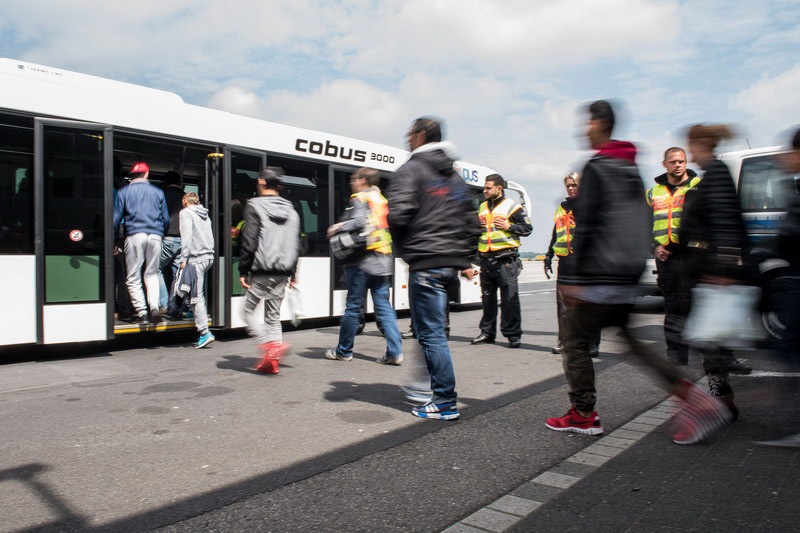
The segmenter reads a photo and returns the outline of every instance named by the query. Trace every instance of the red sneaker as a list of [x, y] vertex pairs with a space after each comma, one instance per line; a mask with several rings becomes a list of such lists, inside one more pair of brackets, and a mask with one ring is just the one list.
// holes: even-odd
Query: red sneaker
[[673, 441], [677, 444], [688, 445], [695, 444], [703, 440], [712, 433], [731, 422], [733, 418], [732, 411], [720, 400], [696, 385], [686, 382], [681, 382], [676, 393], [683, 401], [682, 409], [676, 415], [674, 419], [674, 426]]
[[603, 433], [603, 429], [597, 412], [593, 411], [589, 417], [584, 417], [578, 413], [573, 406], [564, 416], [555, 418], [547, 418], [546, 425], [550, 430], [565, 432], [571, 432], [588, 435], [599, 435]]
[[279, 373], [279, 362], [280, 356], [276, 356], [279, 348], [279, 343], [275, 342], [269, 342], [260, 346], [264, 354], [261, 362], [256, 366], [256, 370], [259, 372], [271, 374], [275, 374]]

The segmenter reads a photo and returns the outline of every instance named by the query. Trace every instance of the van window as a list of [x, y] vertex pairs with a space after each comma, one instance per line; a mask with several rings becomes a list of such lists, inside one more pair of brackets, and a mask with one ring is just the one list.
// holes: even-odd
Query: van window
[[787, 174], [783, 169], [776, 155], [772, 155], [753, 157], [743, 159], [739, 180], [739, 193], [743, 211], [748, 212], [771, 211], [786, 211], [798, 194], [798, 176]]

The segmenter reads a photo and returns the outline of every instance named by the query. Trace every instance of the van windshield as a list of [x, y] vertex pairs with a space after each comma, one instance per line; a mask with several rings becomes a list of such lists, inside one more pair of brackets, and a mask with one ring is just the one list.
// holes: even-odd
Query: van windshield
[[743, 160], [739, 179], [739, 194], [743, 212], [786, 211], [798, 195], [800, 184], [800, 176], [789, 174], [784, 171], [776, 155], [752, 157]]

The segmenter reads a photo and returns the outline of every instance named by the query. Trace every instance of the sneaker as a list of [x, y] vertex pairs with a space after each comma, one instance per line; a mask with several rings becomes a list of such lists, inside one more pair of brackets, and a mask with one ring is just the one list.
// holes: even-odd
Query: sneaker
[[158, 311], [153, 311], [151, 314], [151, 319], [152, 323], [156, 325], [161, 323], [165, 321], [160, 312]]
[[148, 325], [149, 321], [146, 315], [142, 314], [143, 315], [139, 315], [133, 319], [133, 323], [137, 325], [144, 326]]
[[603, 433], [603, 429], [597, 412], [593, 411], [588, 418], [579, 414], [573, 406], [563, 417], [549, 418], [546, 421], [546, 427], [554, 431], [571, 432], [587, 435], [599, 435]]
[[400, 335], [404, 339], [415, 338], [415, 333], [413, 329], [414, 328], [410, 328], [405, 332]]
[[264, 355], [262, 361], [256, 366], [256, 370], [259, 372], [271, 374], [279, 374], [279, 363], [282, 356], [287, 352], [290, 345], [274, 341], [260, 345], [261, 348]]
[[520, 337], [519, 337], [513, 336], [515, 337], [509, 337], [508, 339], [509, 347], [512, 348], [516, 348], [520, 347], [521, 343]]
[[563, 345], [559, 342], [556, 346], [551, 349], [551, 353], [554, 354], [562, 354], [564, 353], [564, 349]]
[[376, 362], [381, 364], [394, 365], [398, 366], [402, 364], [403, 360], [403, 353], [393, 357], [385, 354], [382, 358], [377, 360]]
[[400, 388], [403, 393], [405, 398], [410, 402], [424, 404], [429, 402], [432, 400], [433, 394], [431, 390], [423, 391], [418, 389], [410, 386], [402, 385], [401, 384]]
[[728, 371], [733, 374], [744, 375], [748, 375], [752, 373], [752, 367], [735, 358], [731, 358], [731, 359], [728, 363]]
[[778, 447], [800, 448], [800, 433], [792, 435], [779, 439], [767, 441], [759, 441], [755, 444], [767, 446]]
[[335, 360], [348, 361], [352, 360], [352, 355], [348, 356], [345, 356], [337, 352], [335, 348], [330, 348], [332, 349], [327, 349], [324, 355], [325, 358], [331, 360]]
[[208, 345], [215, 340], [215, 336], [209, 331], [201, 335], [195, 345], [195, 348], [203, 348]]
[[423, 405], [413, 408], [411, 412], [414, 416], [421, 418], [448, 420], [455, 420], [459, 418], [460, 414], [457, 406], [457, 402], [449, 402], [437, 404], [431, 401]]
[[675, 427], [673, 440], [676, 444], [687, 445], [695, 444], [703, 440], [715, 431], [727, 425], [733, 418], [733, 414], [724, 403], [703, 389], [693, 384], [687, 384], [683, 393], [683, 408], [675, 415], [674, 422]]

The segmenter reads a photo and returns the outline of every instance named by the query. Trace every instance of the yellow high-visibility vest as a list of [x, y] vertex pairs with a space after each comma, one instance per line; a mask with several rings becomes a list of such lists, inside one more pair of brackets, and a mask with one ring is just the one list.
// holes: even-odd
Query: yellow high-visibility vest
[[492, 210], [489, 210], [488, 201], [483, 202], [479, 209], [479, 217], [484, 230], [479, 240], [478, 251], [484, 253], [520, 247], [520, 241], [517, 234], [507, 231], [495, 228], [494, 221], [511, 218], [509, 217], [522, 207], [512, 200], [504, 197], [501, 202], [495, 206]]
[[388, 203], [386, 199], [375, 186], [371, 188], [351, 195], [351, 198], [356, 198], [369, 207], [369, 214], [367, 220], [368, 230], [366, 251], [374, 251], [383, 254], [392, 254], [392, 245], [391, 235], [388, 230]]
[[571, 246], [575, 228], [575, 220], [572, 210], [567, 211], [562, 205], [559, 205], [554, 217], [556, 232], [556, 240], [553, 245], [552, 249], [555, 254], [561, 257], [568, 256], [572, 251]]
[[658, 184], [647, 191], [646, 196], [647, 203], [653, 208], [653, 229], [652, 234], [654, 241], [663, 246], [673, 243], [679, 243], [679, 231], [685, 197], [686, 192], [700, 182], [700, 178], [696, 177], [670, 191], [666, 184]]

